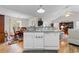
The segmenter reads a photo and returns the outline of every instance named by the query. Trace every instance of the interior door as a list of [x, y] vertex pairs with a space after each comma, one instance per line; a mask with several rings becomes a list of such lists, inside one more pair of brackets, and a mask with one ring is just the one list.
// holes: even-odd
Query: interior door
[[2, 15], [0, 15], [0, 43], [3, 43], [4, 41], [4, 16]]

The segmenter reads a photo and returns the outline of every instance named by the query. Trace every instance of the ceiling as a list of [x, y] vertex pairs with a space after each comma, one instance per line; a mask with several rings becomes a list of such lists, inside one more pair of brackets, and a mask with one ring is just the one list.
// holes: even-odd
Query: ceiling
[[37, 10], [40, 6], [41, 5], [0, 5], [1, 7], [12, 10], [17, 11], [21, 13], [22, 13], [36, 17], [45, 17], [50, 16], [51, 12], [53, 14], [59, 10], [64, 8], [66, 6], [64, 5], [45, 5], [41, 6], [47, 11], [43, 14], [40, 14], [36, 12]]
[[[39, 10], [40, 5], [0, 5], [0, 7], [4, 8], [18, 12], [28, 15], [35, 17], [42, 17], [43, 18], [44, 16], [46, 22], [46, 18], [49, 22], [49, 19], [55, 21], [59, 22], [61, 19], [61, 21], [66, 20], [75, 20], [73, 19], [78, 20], [79, 20], [79, 16], [78, 18], [79, 14], [79, 5], [44, 5], [42, 6], [44, 10], [45, 8], [46, 12], [42, 14], [40, 14], [36, 12], [37, 10], [38, 8]], [[64, 11], [71, 11], [71, 13], [74, 14], [69, 17], [64, 17]], [[61, 17], [61, 15], [62, 15], [62, 16]]]
[[[55, 22], [62, 22], [75, 21], [79, 21], [79, 5], [72, 5], [68, 6], [66, 9], [65, 7], [65, 11], [63, 14], [64, 15], [62, 15], [56, 19], [52, 21]], [[65, 12], [68, 12], [71, 13], [70, 16], [66, 17], [65, 15], [67, 14]]]

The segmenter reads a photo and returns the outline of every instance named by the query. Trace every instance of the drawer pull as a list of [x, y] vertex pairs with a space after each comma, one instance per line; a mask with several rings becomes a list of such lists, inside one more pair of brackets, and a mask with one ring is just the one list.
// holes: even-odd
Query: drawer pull
[[43, 38], [43, 36], [36, 36], [36, 38]]

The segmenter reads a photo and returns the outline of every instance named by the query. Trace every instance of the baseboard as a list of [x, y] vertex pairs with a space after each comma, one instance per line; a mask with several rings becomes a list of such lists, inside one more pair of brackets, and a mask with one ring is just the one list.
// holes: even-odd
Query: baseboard
[[23, 53], [58, 53], [58, 50], [24, 50]]

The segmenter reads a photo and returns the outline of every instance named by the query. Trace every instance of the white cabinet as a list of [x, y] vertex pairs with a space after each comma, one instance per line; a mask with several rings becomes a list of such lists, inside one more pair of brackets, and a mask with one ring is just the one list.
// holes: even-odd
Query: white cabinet
[[41, 50], [47, 49], [58, 50], [59, 48], [59, 33], [57, 32], [25, 32], [24, 35], [24, 49], [28, 50], [32, 49], [30, 50], [37, 49], [43, 49]]
[[24, 49], [33, 49], [34, 47], [34, 33], [28, 32], [26, 33], [24, 33]]
[[43, 49], [43, 44], [44, 34], [40, 32], [41, 33], [37, 32], [38, 33], [32, 32], [26, 32], [28, 33], [24, 33], [24, 49], [28, 49], [26, 50], [31, 49]]
[[44, 36], [44, 34], [40, 32], [41, 33], [38, 32], [36, 33], [35, 33], [34, 46], [35, 49], [43, 49]]
[[59, 33], [51, 33], [53, 32], [49, 33], [49, 32], [45, 34], [45, 41], [44, 39], [45, 45], [44, 43], [45, 49], [59, 49]]

